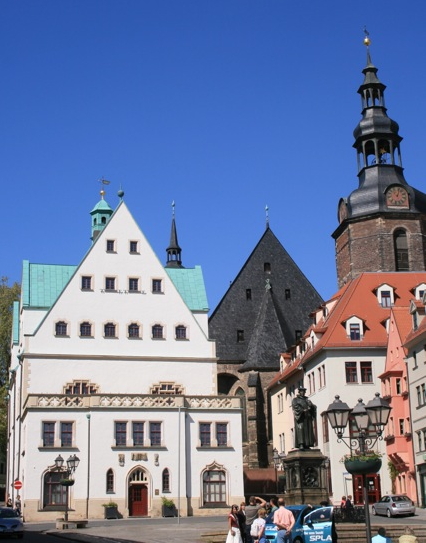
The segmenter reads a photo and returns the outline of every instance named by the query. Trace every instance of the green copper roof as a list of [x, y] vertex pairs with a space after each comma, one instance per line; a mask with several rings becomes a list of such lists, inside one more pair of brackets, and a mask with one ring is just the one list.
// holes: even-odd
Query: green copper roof
[[190, 310], [195, 311], [208, 311], [209, 308], [207, 298], [202, 271], [200, 266], [196, 266], [193, 268], [166, 268], [166, 271], [172, 281]]
[[24, 259], [23, 266], [22, 288], [23, 304], [25, 306], [45, 308], [51, 307], [75, 271], [78, 266], [72, 265], [61, 265], [33, 264]]
[[107, 202], [103, 199], [101, 199], [95, 206], [90, 213], [92, 214], [96, 212], [103, 211], [108, 211], [112, 213], [113, 211], [112, 209]]

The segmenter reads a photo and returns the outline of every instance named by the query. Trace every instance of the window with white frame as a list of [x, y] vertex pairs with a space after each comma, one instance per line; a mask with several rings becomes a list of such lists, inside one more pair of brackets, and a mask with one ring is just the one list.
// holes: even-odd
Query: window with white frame
[[128, 288], [129, 292], [139, 292], [139, 278], [133, 277], [132, 277], [128, 279], [129, 285], [128, 283]]
[[163, 292], [162, 287], [162, 279], [152, 279], [152, 292], [155, 293], [161, 293]]
[[61, 420], [60, 425], [60, 441], [61, 447], [72, 447], [73, 443], [73, 423], [71, 422], [62, 422]]
[[361, 361], [360, 364], [360, 368], [361, 382], [364, 383], [371, 383], [373, 382], [372, 369], [372, 362], [368, 361]]
[[358, 381], [357, 362], [351, 362], [345, 362], [346, 382], [346, 383], [351, 384], [358, 383]]
[[108, 291], [115, 291], [116, 289], [116, 278], [114, 277], [105, 277], [105, 290]]
[[208, 470], [203, 473], [203, 506], [207, 507], [222, 506], [226, 506], [226, 476], [223, 470], [214, 469], [212, 470]]
[[115, 424], [115, 445], [118, 446], [126, 446], [127, 442], [127, 422], [123, 421], [116, 421]]
[[393, 287], [388, 284], [383, 284], [378, 287], [376, 292], [378, 303], [383, 307], [392, 307], [394, 304], [394, 296], [395, 296]]
[[92, 276], [82, 276], [81, 279], [81, 290], [86, 291], [91, 291], [92, 289]]

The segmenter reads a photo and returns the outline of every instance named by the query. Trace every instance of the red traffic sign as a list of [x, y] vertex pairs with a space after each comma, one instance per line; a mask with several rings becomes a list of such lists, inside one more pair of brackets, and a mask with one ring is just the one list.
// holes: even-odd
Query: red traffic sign
[[21, 481], [17, 480], [16, 480], [13, 485], [16, 490], [18, 490], [22, 488], [22, 486], [23, 486]]

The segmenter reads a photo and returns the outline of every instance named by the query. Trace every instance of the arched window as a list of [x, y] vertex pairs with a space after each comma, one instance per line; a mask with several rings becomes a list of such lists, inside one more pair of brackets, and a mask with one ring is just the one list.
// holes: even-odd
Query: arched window
[[83, 337], [92, 337], [92, 327], [90, 323], [86, 321], [87, 322], [82, 322], [80, 325], [80, 336]]
[[399, 229], [395, 231], [394, 236], [395, 263], [396, 271], [409, 271], [409, 265], [408, 244], [407, 235], [405, 230]]
[[247, 413], [246, 396], [244, 390], [240, 387], [236, 390], [235, 395], [241, 399], [242, 415], [242, 437], [243, 441], [248, 441], [247, 422]]
[[140, 336], [140, 328], [138, 324], [136, 323], [131, 323], [128, 327], [128, 337], [131, 338], [139, 338]]
[[170, 474], [168, 469], [166, 468], [165, 468], [162, 473], [162, 491], [163, 493], [170, 492]]
[[210, 470], [203, 473], [203, 506], [226, 506], [226, 479], [225, 472], [221, 470]]
[[152, 338], [155, 339], [163, 339], [163, 328], [161, 325], [157, 324], [152, 327]]
[[109, 322], [105, 324], [104, 329], [104, 335], [105, 337], [114, 338], [116, 337], [116, 327], [114, 323], [110, 322]]
[[187, 339], [186, 327], [182, 325], [178, 325], [175, 329], [176, 339], [180, 339], [182, 340]]
[[66, 506], [66, 499], [67, 495], [66, 491], [66, 487], [61, 485], [60, 482], [64, 477], [64, 472], [52, 471], [46, 473], [44, 477], [43, 484], [43, 507], [47, 507], [56, 506], [60, 510]]
[[114, 492], [114, 473], [112, 469], [111, 468], [107, 470], [106, 477], [106, 491], [107, 493], [111, 493]]
[[60, 321], [55, 324], [55, 335], [58, 336], [67, 336], [67, 323], [63, 321]]

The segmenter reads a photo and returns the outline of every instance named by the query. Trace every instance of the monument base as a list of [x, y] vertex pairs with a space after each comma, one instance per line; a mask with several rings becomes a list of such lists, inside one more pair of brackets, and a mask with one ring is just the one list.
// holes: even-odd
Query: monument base
[[285, 500], [287, 505], [304, 504], [318, 505], [323, 501], [329, 502], [328, 481], [328, 471], [325, 464], [326, 458], [319, 449], [294, 449], [289, 452], [283, 461], [286, 477], [286, 489]]

